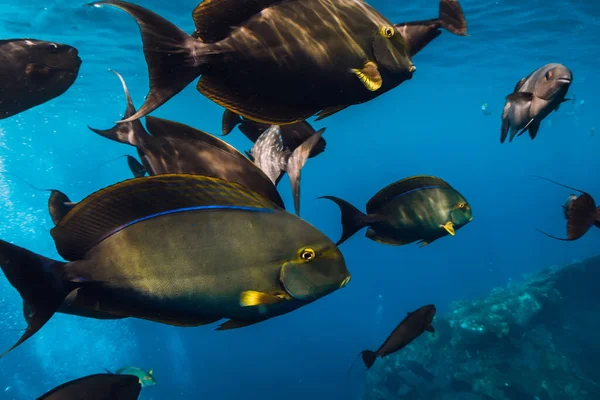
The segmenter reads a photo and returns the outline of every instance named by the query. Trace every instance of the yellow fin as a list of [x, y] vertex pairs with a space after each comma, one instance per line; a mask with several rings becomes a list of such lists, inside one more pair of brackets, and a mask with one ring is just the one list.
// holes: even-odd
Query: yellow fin
[[364, 65], [362, 69], [352, 69], [352, 71], [361, 81], [368, 90], [372, 91], [376, 91], [381, 87], [383, 82], [380, 74], [378, 71], [377, 66], [374, 62], [370, 61]]
[[279, 302], [283, 300], [283, 298], [278, 296], [262, 292], [254, 291], [243, 291], [240, 296], [240, 306], [246, 307], [251, 306], [256, 306], [260, 305], [273, 304]]
[[445, 225], [440, 225], [440, 227], [444, 228], [450, 235], [454, 236], [455, 234], [454, 226], [452, 221], [448, 221]]
[[419, 247], [423, 247], [428, 245], [429, 243], [425, 241], [421, 241], [419, 245]]
[[152, 376], [153, 372], [153, 369], [151, 369], [148, 373], [148, 375]]

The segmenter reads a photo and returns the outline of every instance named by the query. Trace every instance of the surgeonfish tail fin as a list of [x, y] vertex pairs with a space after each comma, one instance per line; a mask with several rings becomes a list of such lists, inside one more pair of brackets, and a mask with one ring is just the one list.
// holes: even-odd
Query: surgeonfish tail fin
[[207, 64], [202, 52], [209, 46], [190, 36], [162, 17], [138, 5], [118, 0], [106, 0], [87, 4], [92, 6], [110, 5], [119, 8], [134, 17], [140, 28], [143, 44], [143, 49], [149, 73], [150, 83], [150, 90], [142, 107], [133, 115], [119, 122], [129, 122], [140, 118], [150, 113], [181, 91], [202, 73], [202, 69]]
[[300, 178], [301, 170], [304, 166], [316, 144], [318, 143], [325, 129], [321, 129], [312, 135], [293, 151], [286, 164], [285, 169], [288, 174], [291, 184], [294, 201], [296, 215], [300, 216]]
[[24, 302], [24, 312], [29, 313], [25, 317], [28, 324], [27, 328], [19, 340], [9, 349], [0, 356], [2, 357], [32, 336], [48, 321], [62, 304], [69, 292], [58, 277], [65, 263], [49, 259], [7, 242], [0, 240], [0, 266], [11, 285], [17, 289]]
[[369, 222], [368, 216], [363, 213], [351, 204], [344, 200], [333, 196], [322, 196], [321, 198], [329, 199], [334, 202], [340, 207], [342, 228], [343, 228], [342, 235], [336, 245], [340, 245], [362, 228], [368, 226]]
[[364, 350], [366, 351], [361, 352], [361, 355], [364, 363], [367, 369], [370, 369], [374, 363], [377, 357], [377, 353], [369, 350]]
[[595, 220], [594, 225], [599, 228], [600, 228], [600, 207], [596, 208], [595, 216]]
[[[87, 127], [92, 131], [108, 139], [133, 146], [138, 146], [145, 136], [149, 135], [139, 120], [134, 120], [130, 122], [118, 123], [112, 128], [103, 130]], [[124, 79], [118, 72], [111, 70], [120, 80], [125, 94], [127, 105], [124, 115], [125, 120], [136, 113], [129, 91]]]
[[467, 36], [467, 23], [460, 3], [456, 0], [440, 0], [439, 9], [439, 20], [442, 27], [452, 33], [458, 35], [463, 36]]
[[226, 109], [223, 114], [222, 121], [222, 135], [225, 136], [229, 134], [234, 128], [242, 122], [242, 120], [240, 116], [232, 111]]
[[131, 156], [127, 155], [127, 161], [130, 171], [135, 178], [140, 178], [145, 176], [147, 172], [145, 168], [138, 160]]

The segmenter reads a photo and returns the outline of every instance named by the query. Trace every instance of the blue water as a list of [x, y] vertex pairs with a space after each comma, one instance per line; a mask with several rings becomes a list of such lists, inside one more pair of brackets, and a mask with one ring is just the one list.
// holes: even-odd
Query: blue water
[[[472, 205], [474, 220], [453, 237], [446, 237], [422, 249], [415, 245], [399, 247], [385, 246], [366, 239], [362, 231], [340, 246], [353, 277], [348, 287], [292, 313], [243, 329], [217, 333], [212, 327], [178, 328], [138, 320], [100, 321], [57, 314], [38, 334], [0, 361], [0, 399], [31, 399], [70, 379], [127, 365], [153, 370], [159, 385], [143, 390], [140, 399], [235, 399], [284, 398], [288, 400], [361, 398], [363, 376], [354, 373], [348, 382], [343, 379], [357, 353], [366, 348], [376, 348], [408, 311], [433, 302], [442, 316], [453, 301], [483, 296], [493, 287], [522, 279], [524, 274], [596, 254], [600, 232], [593, 230], [576, 242], [556, 242], [535, 231], [536, 226], [559, 236], [566, 235], [561, 205], [571, 191], [531, 177], [538, 174], [582, 189], [600, 199], [600, 184], [598, 180], [600, 136], [591, 136], [592, 128], [600, 129], [598, 121], [600, 3], [587, 0], [462, 0], [470, 37], [458, 37], [445, 32], [412, 60], [418, 68], [412, 80], [367, 104], [359, 105], [312, 125], [326, 128], [327, 150], [307, 163], [302, 176], [302, 216], [336, 241], [341, 232], [338, 209], [333, 203], [315, 198], [326, 194], [341, 197], [362, 209], [374, 192], [394, 181], [415, 174], [438, 175], [459, 190]], [[0, 171], [14, 172], [39, 187], [60, 189], [76, 201], [103, 187], [131, 177], [123, 159], [100, 165], [125, 153], [135, 155], [134, 148], [108, 141], [89, 131], [86, 127], [107, 128], [122, 116], [125, 105], [120, 83], [108, 69], [120, 71], [129, 85], [135, 104], [140, 107], [147, 92], [147, 74], [137, 25], [129, 15], [112, 9], [83, 8], [80, 1], [5, 0], [0, 6], [1, 38], [33, 38], [70, 44], [78, 49], [83, 62], [78, 80], [63, 96], [0, 123]], [[500, 146], [500, 116], [506, 95], [511, 93], [518, 80], [550, 61], [566, 64], [575, 74], [568, 96], [576, 95], [576, 103], [568, 102], [544, 121], [535, 142], [526, 135]], [[0, 237], [49, 257], [59, 258], [49, 233], [52, 223], [47, 213], [47, 193], [36, 191], [14, 177], [0, 175]], [[193, 84], [153, 114], [219, 135], [223, 109], [197, 93]], [[19, 294], [3, 279], [0, 286], [0, 349], [9, 348], [25, 327]], [[436, 17], [437, 0], [385, 1], [370, 2], [395, 23]], [[190, 33], [194, 29], [190, 11], [197, 5], [193, 0], [138, 1]], [[248, 150], [252, 144], [237, 129], [225, 139], [240, 150]], [[294, 209], [287, 178], [278, 186], [288, 209]], [[488, 103], [492, 116], [483, 116], [481, 104]]]

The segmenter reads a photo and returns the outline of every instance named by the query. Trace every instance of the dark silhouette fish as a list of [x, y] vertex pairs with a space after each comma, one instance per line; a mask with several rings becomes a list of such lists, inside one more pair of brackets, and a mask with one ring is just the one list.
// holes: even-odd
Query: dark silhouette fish
[[[228, 135], [237, 126], [242, 133], [252, 142], [256, 142], [261, 135], [273, 125], [260, 123], [240, 116], [227, 109], [223, 113], [222, 130], [223, 136]], [[280, 126], [280, 131], [284, 146], [292, 152], [315, 133], [318, 132], [306, 121]], [[308, 157], [311, 158], [320, 154], [325, 150], [326, 144], [325, 140], [322, 136], [312, 149]], [[324, 134], [325, 127], [318, 131]]]
[[362, 228], [368, 227], [366, 234], [368, 238], [380, 243], [392, 245], [403, 245], [418, 241], [423, 246], [449, 234], [454, 236], [456, 231], [471, 221], [473, 217], [470, 205], [463, 196], [446, 182], [439, 178], [431, 176], [414, 176], [396, 182], [382, 189], [371, 198], [366, 206], [367, 214], [363, 213], [345, 200], [331, 196], [320, 197], [334, 201], [340, 208], [343, 233], [337, 244], [341, 244]]
[[383, 357], [396, 352], [403, 348], [426, 331], [431, 332], [435, 331], [431, 324], [436, 313], [436, 309], [434, 305], [426, 305], [412, 312], [407, 313], [407, 315], [395, 329], [381, 346], [380, 348], [375, 351], [366, 350], [361, 353], [363, 361], [368, 369], [373, 365], [377, 357]]
[[0, 40], [0, 75], [2, 79], [0, 86], [0, 119], [4, 119], [15, 115], [53, 99], [64, 93], [75, 82], [81, 63], [77, 49], [67, 45], [33, 39], [10, 39], [8, 40]]
[[[98, 134], [109, 139], [136, 147], [145, 171], [152, 175], [179, 173], [194, 174], [218, 178], [237, 183], [260, 194], [280, 207], [284, 208], [284, 204], [274, 184], [265, 173], [236, 149], [225, 142], [209, 134], [186, 125], [164, 119], [148, 116], [146, 120], [147, 131], [139, 120], [118, 124], [109, 130], [89, 129]], [[126, 96], [127, 106], [124, 114], [127, 118], [135, 113], [135, 109], [125, 82], [121, 75], [113, 71], [120, 80]]]
[[273, 125], [260, 136], [250, 151], [250, 156], [253, 161], [271, 180], [276, 186], [281, 178], [284, 172], [287, 172], [290, 180], [294, 202], [296, 215], [300, 215], [300, 177], [301, 171], [305, 164], [312, 149], [318, 142], [324, 130], [321, 130], [315, 133], [293, 151], [284, 147], [279, 125]]
[[95, 374], [67, 382], [55, 388], [38, 398], [37, 400], [137, 400], [142, 388], [137, 377], [129, 375], [99, 374]]
[[200, 326], [227, 319], [217, 330], [234, 329], [250, 325], [294, 311], [347, 285], [351, 278], [341, 252], [325, 235], [303, 220], [281, 209], [255, 192], [238, 184], [204, 176], [181, 174], [169, 174], [126, 180], [92, 194], [76, 204], [51, 231], [59, 255], [70, 262], [52, 260], [0, 239], [0, 265], [5, 276], [31, 310], [25, 333], [5, 354], [35, 334], [58, 310], [75, 290], [78, 307], [118, 316], [134, 317], [176, 326]]
[[573, 79], [573, 73], [562, 64], [546, 64], [518, 82], [513, 93], [507, 96], [502, 116], [502, 122], [500, 142], [504, 143], [510, 130], [509, 143], [513, 140], [515, 136], [519, 136], [528, 131], [532, 141], [536, 137], [541, 123], [551, 112], [558, 109], [561, 103], [568, 101], [565, 97]]
[[595, 201], [591, 195], [583, 191], [554, 181], [540, 176], [534, 176], [566, 188], [582, 193], [578, 196], [571, 194], [563, 206], [563, 213], [567, 222], [567, 238], [560, 238], [549, 234], [541, 230], [536, 228], [537, 230], [545, 235], [558, 240], [567, 241], [577, 240], [581, 237], [593, 226], [600, 228], [600, 207], [597, 207]]
[[[350, 106], [371, 100], [412, 78], [415, 69], [407, 41], [393, 24], [367, 3], [353, 0], [251, 0], [241, 3], [236, 0], [215, 0], [202, 2], [194, 11], [195, 32], [191, 37], [166, 20], [141, 6], [117, 0], [97, 1], [90, 5], [110, 5], [118, 7], [133, 16], [140, 27], [150, 79], [150, 90], [145, 103], [137, 113], [124, 121], [130, 121], [146, 115], [163, 104], [200, 76], [197, 89], [214, 102], [240, 115], [259, 122], [281, 125], [299, 122], [318, 113], [323, 118]], [[426, 24], [420, 24], [421, 28], [406, 31], [418, 48], [429, 42], [437, 29], [443, 27], [464, 35], [464, 26], [460, 24], [462, 15], [455, 13]], [[458, 13], [459, 8], [442, 8]], [[457, 4], [446, 1], [441, 4]]]

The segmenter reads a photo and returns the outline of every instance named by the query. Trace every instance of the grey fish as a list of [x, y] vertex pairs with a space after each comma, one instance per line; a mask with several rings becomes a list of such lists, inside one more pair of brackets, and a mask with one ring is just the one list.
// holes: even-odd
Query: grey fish
[[142, 388], [137, 377], [129, 375], [99, 374], [95, 374], [67, 382], [55, 388], [38, 398], [37, 400], [137, 400]]
[[516, 86], [513, 93], [507, 96], [502, 115], [502, 121], [500, 142], [504, 143], [510, 130], [509, 143], [513, 140], [515, 136], [519, 136], [528, 131], [532, 141], [537, 136], [541, 122], [553, 111], [558, 110], [561, 103], [570, 100], [565, 98], [573, 78], [572, 72], [564, 65], [555, 63], [545, 65], [519, 81]]

